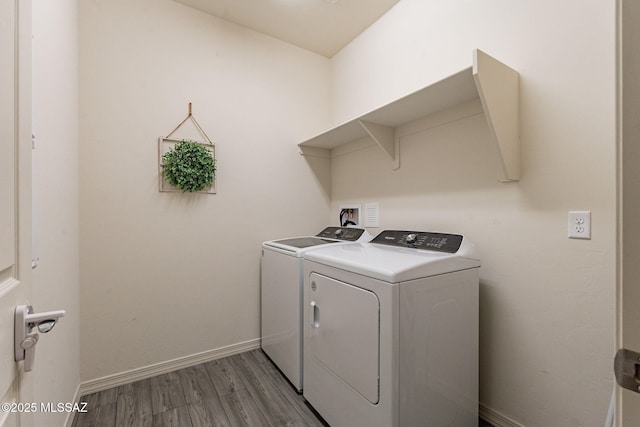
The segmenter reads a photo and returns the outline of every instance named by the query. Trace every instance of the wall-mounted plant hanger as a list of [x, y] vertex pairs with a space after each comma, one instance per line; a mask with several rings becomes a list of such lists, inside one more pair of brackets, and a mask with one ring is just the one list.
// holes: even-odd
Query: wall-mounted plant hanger
[[[159, 137], [158, 145], [159, 192], [194, 192], [212, 194], [216, 194], [216, 179], [215, 175], [216, 169], [215, 146], [192, 114], [192, 103], [188, 103], [188, 116], [165, 137]], [[205, 140], [180, 139], [172, 138], [173, 134], [189, 120]]]

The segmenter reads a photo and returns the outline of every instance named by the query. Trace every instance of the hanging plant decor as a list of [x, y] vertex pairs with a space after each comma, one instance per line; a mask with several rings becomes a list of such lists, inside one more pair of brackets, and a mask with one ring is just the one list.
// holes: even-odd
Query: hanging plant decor
[[[188, 115], [167, 136], [158, 138], [158, 166], [159, 192], [166, 192], [179, 191], [186, 192], [195, 192], [211, 194], [216, 194], [216, 158], [215, 145], [196, 120], [192, 113], [192, 105], [191, 101], [188, 105]], [[191, 123], [204, 139], [204, 141], [184, 140], [171, 139], [171, 136], [188, 121]]]
[[197, 192], [213, 185], [215, 177], [216, 166], [212, 150], [203, 144], [194, 141], [182, 140], [162, 156], [162, 169], [163, 175], [167, 182], [172, 186], [180, 189], [184, 192]]

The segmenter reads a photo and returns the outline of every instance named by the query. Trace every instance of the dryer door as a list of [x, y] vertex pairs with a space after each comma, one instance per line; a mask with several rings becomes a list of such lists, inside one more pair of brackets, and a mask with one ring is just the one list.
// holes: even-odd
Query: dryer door
[[379, 400], [379, 347], [380, 303], [375, 293], [313, 272], [310, 277], [311, 281], [309, 320], [310, 324], [309, 345], [310, 356], [320, 363], [323, 367], [338, 377], [370, 402], [376, 404]]

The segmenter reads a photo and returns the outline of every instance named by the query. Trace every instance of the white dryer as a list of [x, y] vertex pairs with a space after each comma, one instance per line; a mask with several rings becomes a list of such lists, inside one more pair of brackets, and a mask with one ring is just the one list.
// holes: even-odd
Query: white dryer
[[304, 397], [332, 427], [381, 426], [387, 427], [442, 426], [478, 426], [479, 274], [480, 263], [473, 246], [462, 235], [386, 230], [370, 242], [320, 248], [304, 256]]
[[368, 241], [373, 237], [365, 229], [341, 227], [327, 227], [315, 236], [296, 237], [264, 242], [262, 248], [261, 271], [261, 347], [299, 392], [302, 390], [302, 315], [303, 255], [309, 251], [327, 245], [335, 245], [348, 242]]

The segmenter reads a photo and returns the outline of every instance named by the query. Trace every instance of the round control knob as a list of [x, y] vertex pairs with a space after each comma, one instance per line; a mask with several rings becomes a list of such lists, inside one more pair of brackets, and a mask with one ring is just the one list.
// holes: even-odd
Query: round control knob
[[408, 234], [406, 237], [406, 241], [408, 244], [412, 244], [416, 242], [417, 238], [417, 234], [415, 234], [411, 233], [413, 234]]
[[334, 234], [335, 234], [336, 237], [340, 237], [343, 233], [343, 230], [341, 229], [337, 229]]

